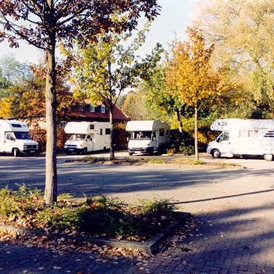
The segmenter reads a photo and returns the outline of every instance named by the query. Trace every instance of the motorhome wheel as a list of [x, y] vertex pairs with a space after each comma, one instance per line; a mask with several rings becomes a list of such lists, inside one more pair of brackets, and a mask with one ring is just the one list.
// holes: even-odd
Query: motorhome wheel
[[87, 154], [87, 148], [84, 148], [83, 153], [83, 154]]
[[154, 149], [155, 148], [151, 147], [147, 149], [147, 153], [150, 155], [152, 155], [154, 150]]
[[18, 157], [19, 155], [19, 149], [15, 148], [13, 150], [13, 155], [14, 157]]
[[213, 158], [220, 158], [221, 153], [220, 152], [218, 149], [214, 149], [216, 150], [213, 150], [212, 155]]
[[264, 156], [264, 160], [271, 161], [273, 160], [273, 155], [271, 154], [264, 154], [263, 158]]

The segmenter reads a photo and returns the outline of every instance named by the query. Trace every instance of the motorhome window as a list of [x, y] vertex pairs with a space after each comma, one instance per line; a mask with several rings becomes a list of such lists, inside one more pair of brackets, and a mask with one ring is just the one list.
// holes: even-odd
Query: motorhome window
[[274, 135], [274, 132], [272, 131], [268, 131], [265, 135], [264, 137], [272, 137], [273, 139]]
[[100, 135], [103, 135], [103, 129], [100, 129]]
[[92, 124], [90, 124], [90, 130], [93, 130], [94, 129], [94, 125]]
[[240, 130], [239, 133], [239, 137], [246, 138], [257, 138], [258, 136], [258, 130]]
[[170, 130], [168, 128], [166, 131], [166, 135], [170, 135]]
[[14, 136], [13, 133], [6, 133], [6, 140], [14, 140]]
[[223, 137], [223, 141], [229, 141], [229, 132], [224, 132]]
[[159, 135], [162, 136], [164, 136], [165, 131], [163, 130], [165, 129], [160, 129], [159, 131]]
[[28, 133], [29, 132], [14, 132], [14, 134], [17, 140], [18, 139], [23, 139], [30, 140], [31, 138]]
[[221, 133], [217, 138], [216, 141], [219, 142], [228, 141], [229, 139], [229, 132], [225, 132]]
[[85, 140], [85, 136], [87, 135], [81, 134], [74, 134], [70, 136], [69, 140], [74, 141], [80, 141]]
[[11, 124], [12, 127], [17, 128], [21, 128], [22, 127], [21, 124]]
[[105, 131], [105, 135], [110, 135], [110, 128], [106, 128]]

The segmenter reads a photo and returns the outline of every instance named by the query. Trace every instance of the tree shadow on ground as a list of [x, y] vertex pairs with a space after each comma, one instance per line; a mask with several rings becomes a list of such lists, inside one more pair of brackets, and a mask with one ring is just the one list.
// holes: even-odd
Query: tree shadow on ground
[[[274, 210], [274, 204], [264, 204], [259, 206], [230, 209], [217, 211], [209, 213], [198, 214], [196, 217], [197, 223], [197, 227], [190, 232], [190, 236], [184, 241], [180, 243], [182, 249], [181, 258], [184, 263], [182, 270], [188, 273], [269, 273], [274, 273], [274, 259], [273, 255], [274, 237], [273, 224]], [[243, 195], [250, 195], [248, 192]], [[193, 201], [197, 203], [203, 201]]]

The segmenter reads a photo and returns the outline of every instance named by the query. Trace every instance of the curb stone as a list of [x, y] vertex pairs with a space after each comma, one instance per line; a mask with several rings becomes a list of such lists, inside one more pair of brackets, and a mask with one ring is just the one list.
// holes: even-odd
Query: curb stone
[[[97, 237], [93, 237], [75, 236], [64, 234], [49, 234], [58, 238], [73, 239], [77, 241], [82, 242], [87, 241], [93, 244], [100, 246], [106, 245], [112, 247], [118, 247], [130, 249], [136, 249], [146, 254], [151, 255], [156, 254], [158, 249], [160, 245], [174, 230], [176, 228], [181, 224], [188, 218], [192, 215], [187, 212], [178, 212], [179, 220], [165, 228], [163, 231], [157, 234], [144, 242], [139, 242], [122, 240], [110, 239], [106, 239]], [[26, 235], [30, 236], [34, 235], [41, 236], [50, 235], [44, 231], [38, 231], [19, 228], [10, 225], [6, 225], [0, 224], [0, 231], [14, 232], [18, 235]]]

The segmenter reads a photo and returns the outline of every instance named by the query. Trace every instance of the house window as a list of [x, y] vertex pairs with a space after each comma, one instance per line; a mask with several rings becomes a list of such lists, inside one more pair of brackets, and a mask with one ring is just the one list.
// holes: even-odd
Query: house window
[[101, 113], [106, 113], [106, 108], [104, 104], [102, 104], [101, 107]]
[[95, 107], [92, 105], [90, 105], [90, 110], [89, 111], [93, 113], [95, 112]]
[[82, 104], [79, 104], [78, 107], [78, 111], [83, 112], [84, 110], [84, 108]]
[[60, 129], [64, 129], [65, 125], [66, 125], [66, 121], [60, 121], [59, 123], [59, 127]]

